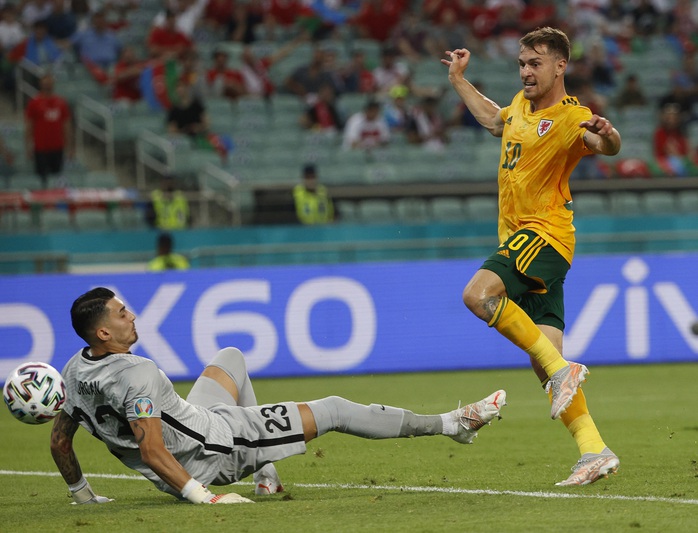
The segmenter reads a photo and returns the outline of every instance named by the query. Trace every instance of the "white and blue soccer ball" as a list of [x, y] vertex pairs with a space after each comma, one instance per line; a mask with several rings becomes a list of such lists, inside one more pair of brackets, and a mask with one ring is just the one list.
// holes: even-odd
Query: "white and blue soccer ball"
[[6, 380], [3, 389], [4, 400], [12, 415], [20, 421], [29, 424], [43, 424], [55, 418], [62, 411], [66, 396], [65, 385], [61, 375], [54, 367], [42, 362], [28, 362], [20, 365], [12, 371]]

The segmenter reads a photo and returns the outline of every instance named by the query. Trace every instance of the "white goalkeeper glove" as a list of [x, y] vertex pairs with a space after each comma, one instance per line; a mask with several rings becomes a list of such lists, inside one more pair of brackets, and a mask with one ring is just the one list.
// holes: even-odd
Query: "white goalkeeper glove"
[[181, 492], [182, 496], [193, 503], [223, 504], [246, 503], [254, 503], [253, 501], [234, 493], [222, 494], [218, 495], [214, 494], [199, 482], [192, 477], [185, 485]]
[[87, 481], [84, 476], [76, 483], [68, 486], [73, 500], [72, 505], [89, 504], [98, 504], [110, 502], [115, 500], [95, 494], [90, 485]]

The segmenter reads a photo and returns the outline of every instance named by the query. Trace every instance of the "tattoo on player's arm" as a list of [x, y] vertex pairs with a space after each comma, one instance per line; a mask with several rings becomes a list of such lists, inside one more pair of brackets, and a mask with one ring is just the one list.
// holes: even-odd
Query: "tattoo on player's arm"
[[67, 483], [76, 483], [82, 476], [81, 468], [73, 449], [72, 443], [72, 439], [79, 426], [70, 416], [63, 412], [57, 418], [53, 426], [51, 436], [51, 450], [53, 458], [59, 470]]
[[497, 296], [493, 296], [483, 300], [483, 311], [484, 315], [483, 317], [487, 322], [491, 321], [499, 304], [501, 297]]

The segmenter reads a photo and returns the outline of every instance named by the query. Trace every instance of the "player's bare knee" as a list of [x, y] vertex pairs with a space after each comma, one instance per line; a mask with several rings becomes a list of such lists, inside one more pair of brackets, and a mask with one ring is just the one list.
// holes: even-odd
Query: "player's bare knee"
[[489, 322], [493, 317], [496, 309], [501, 299], [501, 296], [492, 295], [478, 291], [471, 290], [468, 286], [463, 290], [463, 301], [467, 308], [476, 316], [485, 322]]

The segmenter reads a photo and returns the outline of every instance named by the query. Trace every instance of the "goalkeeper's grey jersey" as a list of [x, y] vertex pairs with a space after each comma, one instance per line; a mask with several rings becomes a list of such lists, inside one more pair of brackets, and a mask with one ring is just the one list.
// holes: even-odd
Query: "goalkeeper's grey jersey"
[[67, 397], [64, 409], [73, 419], [105, 443], [111, 452], [128, 467], [137, 470], [157, 485], [160, 490], [180, 496], [142, 462], [139, 449], [128, 422], [145, 417], [161, 417], [164, 442], [171, 453], [194, 478], [207, 485], [215, 481], [220, 472], [230, 471], [230, 457], [234, 443], [233, 432], [229, 422], [221, 415], [183, 400], [175, 391], [171, 382], [152, 360], [130, 354], [111, 354], [99, 359], [91, 359], [89, 350], [85, 348], [73, 356], [62, 371], [67, 391]]

